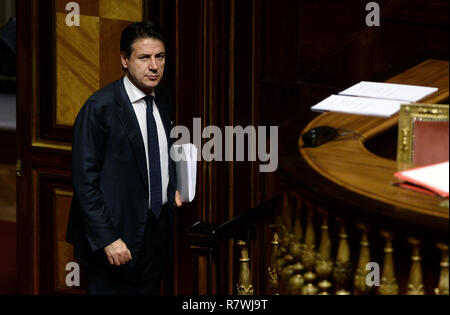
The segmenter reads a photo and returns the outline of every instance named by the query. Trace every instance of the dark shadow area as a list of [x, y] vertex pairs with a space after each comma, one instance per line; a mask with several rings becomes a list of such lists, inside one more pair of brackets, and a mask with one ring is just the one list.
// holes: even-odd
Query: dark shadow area
[[17, 294], [17, 280], [16, 257], [16, 222], [0, 221], [0, 250], [2, 253], [2, 259], [0, 265], [0, 295], [10, 295]]
[[11, 18], [8, 23], [0, 28], [0, 60], [2, 61], [0, 64], [0, 93], [11, 94], [16, 94], [16, 18]]
[[0, 295], [9, 295], [18, 294], [17, 275], [17, 247], [16, 204], [16, 180], [15, 167], [17, 156], [16, 125], [16, 20], [13, 16], [5, 25], [0, 25], [0, 134], [0, 141], [1, 145], [0, 154], [0, 251], [2, 255], [0, 262]]
[[396, 126], [366, 141], [364, 144], [367, 149], [373, 153], [381, 157], [393, 160], [396, 160], [397, 152], [398, 127]]

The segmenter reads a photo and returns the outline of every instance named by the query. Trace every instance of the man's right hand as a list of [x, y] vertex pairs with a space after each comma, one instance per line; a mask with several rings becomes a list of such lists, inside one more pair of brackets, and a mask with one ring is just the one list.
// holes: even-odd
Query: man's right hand
[[129, 261], [132, 260], [131, 254], [126, 245], [121, 239], [119, 239], [116, 241], [104, 248], [104, 250], [107, 256], [110, 265], [113, 265], [118, 266], [123, 265]]

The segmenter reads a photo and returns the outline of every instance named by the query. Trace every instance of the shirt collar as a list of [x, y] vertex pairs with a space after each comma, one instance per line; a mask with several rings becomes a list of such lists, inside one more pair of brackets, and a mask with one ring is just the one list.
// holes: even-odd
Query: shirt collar
[[[125, 88], [125, 89], [132, 104], [142, 99], [147, 96], [147, 95], [133, 84], [126, 75], [125, 75], [123, 80]], [[153, 90], [150, 95], [154, 97], [155, 97], [155, 91]]]

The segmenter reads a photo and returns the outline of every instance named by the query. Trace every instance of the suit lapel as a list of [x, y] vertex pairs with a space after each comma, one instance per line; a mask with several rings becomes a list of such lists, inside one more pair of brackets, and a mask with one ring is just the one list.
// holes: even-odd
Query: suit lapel
[[146, 190], [144, 191], [149, 191], [148, 182], [148, 175], [146, 157], [144, 144], [141, 132], [137, 118], [124, 86], [123, 79], [117, 81], [115, 90], [117, 103], [117, 111], [119, 119], [131, 143], [134, 153], [141, 178]]

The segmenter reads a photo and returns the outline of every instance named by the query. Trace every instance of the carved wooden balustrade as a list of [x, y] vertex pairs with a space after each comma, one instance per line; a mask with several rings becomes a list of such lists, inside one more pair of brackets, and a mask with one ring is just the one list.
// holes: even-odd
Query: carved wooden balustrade
[[[278, 278], [278, 287], [273, 286], [272, 292], [279, 291], [283, 294], [319, 294], [323, 295], [374, 294], [386, 295], [397, 294], [419, 295], [428, 294], [448, 294], [449, 283], [448, 264], [448, 245], [442, 242], [436, 242], [433, 238], [424, 240], [399, 232], [394, 233], [375, 226], [371, 227], [370, 223], [356, 223], [333, 216], [330, 212], [303, 199], [295, 192], [284, 194], [282, 216], [277, 218], [273, 234], [273, 252]], [[267, 277], [273, 278], [272, 271], [274, 267], [271, 264]], [[289, 204], [293, 197], [295, 203]], [[306, 227], [302, 235], [302, 226]]]
[[[445, 239], [421, 238], [399, 230], [391, 231], [371, 222], [356, 222], [348, 218], [337, 217], [331, 209], [326, 209], [306, 199], [295, 191], [291, 190], [216, 228], [199, 223], [188, 229], [194, 254], [198, 282], [195, 293], [204, 294], [240, 294], [245, 295], [260, 294], [325, 295], [368, 295], [372, 294], [387, 295], [403, 294], [414, 295], [432, 294], [441, 295], [449, 295], [449, 268], [448, 245]], [[235, 250], [239, 250], [231, 257], [225, 254], [228, 240], [233, 240]], [[226, 258], [232, 262], [228, 265]]]

